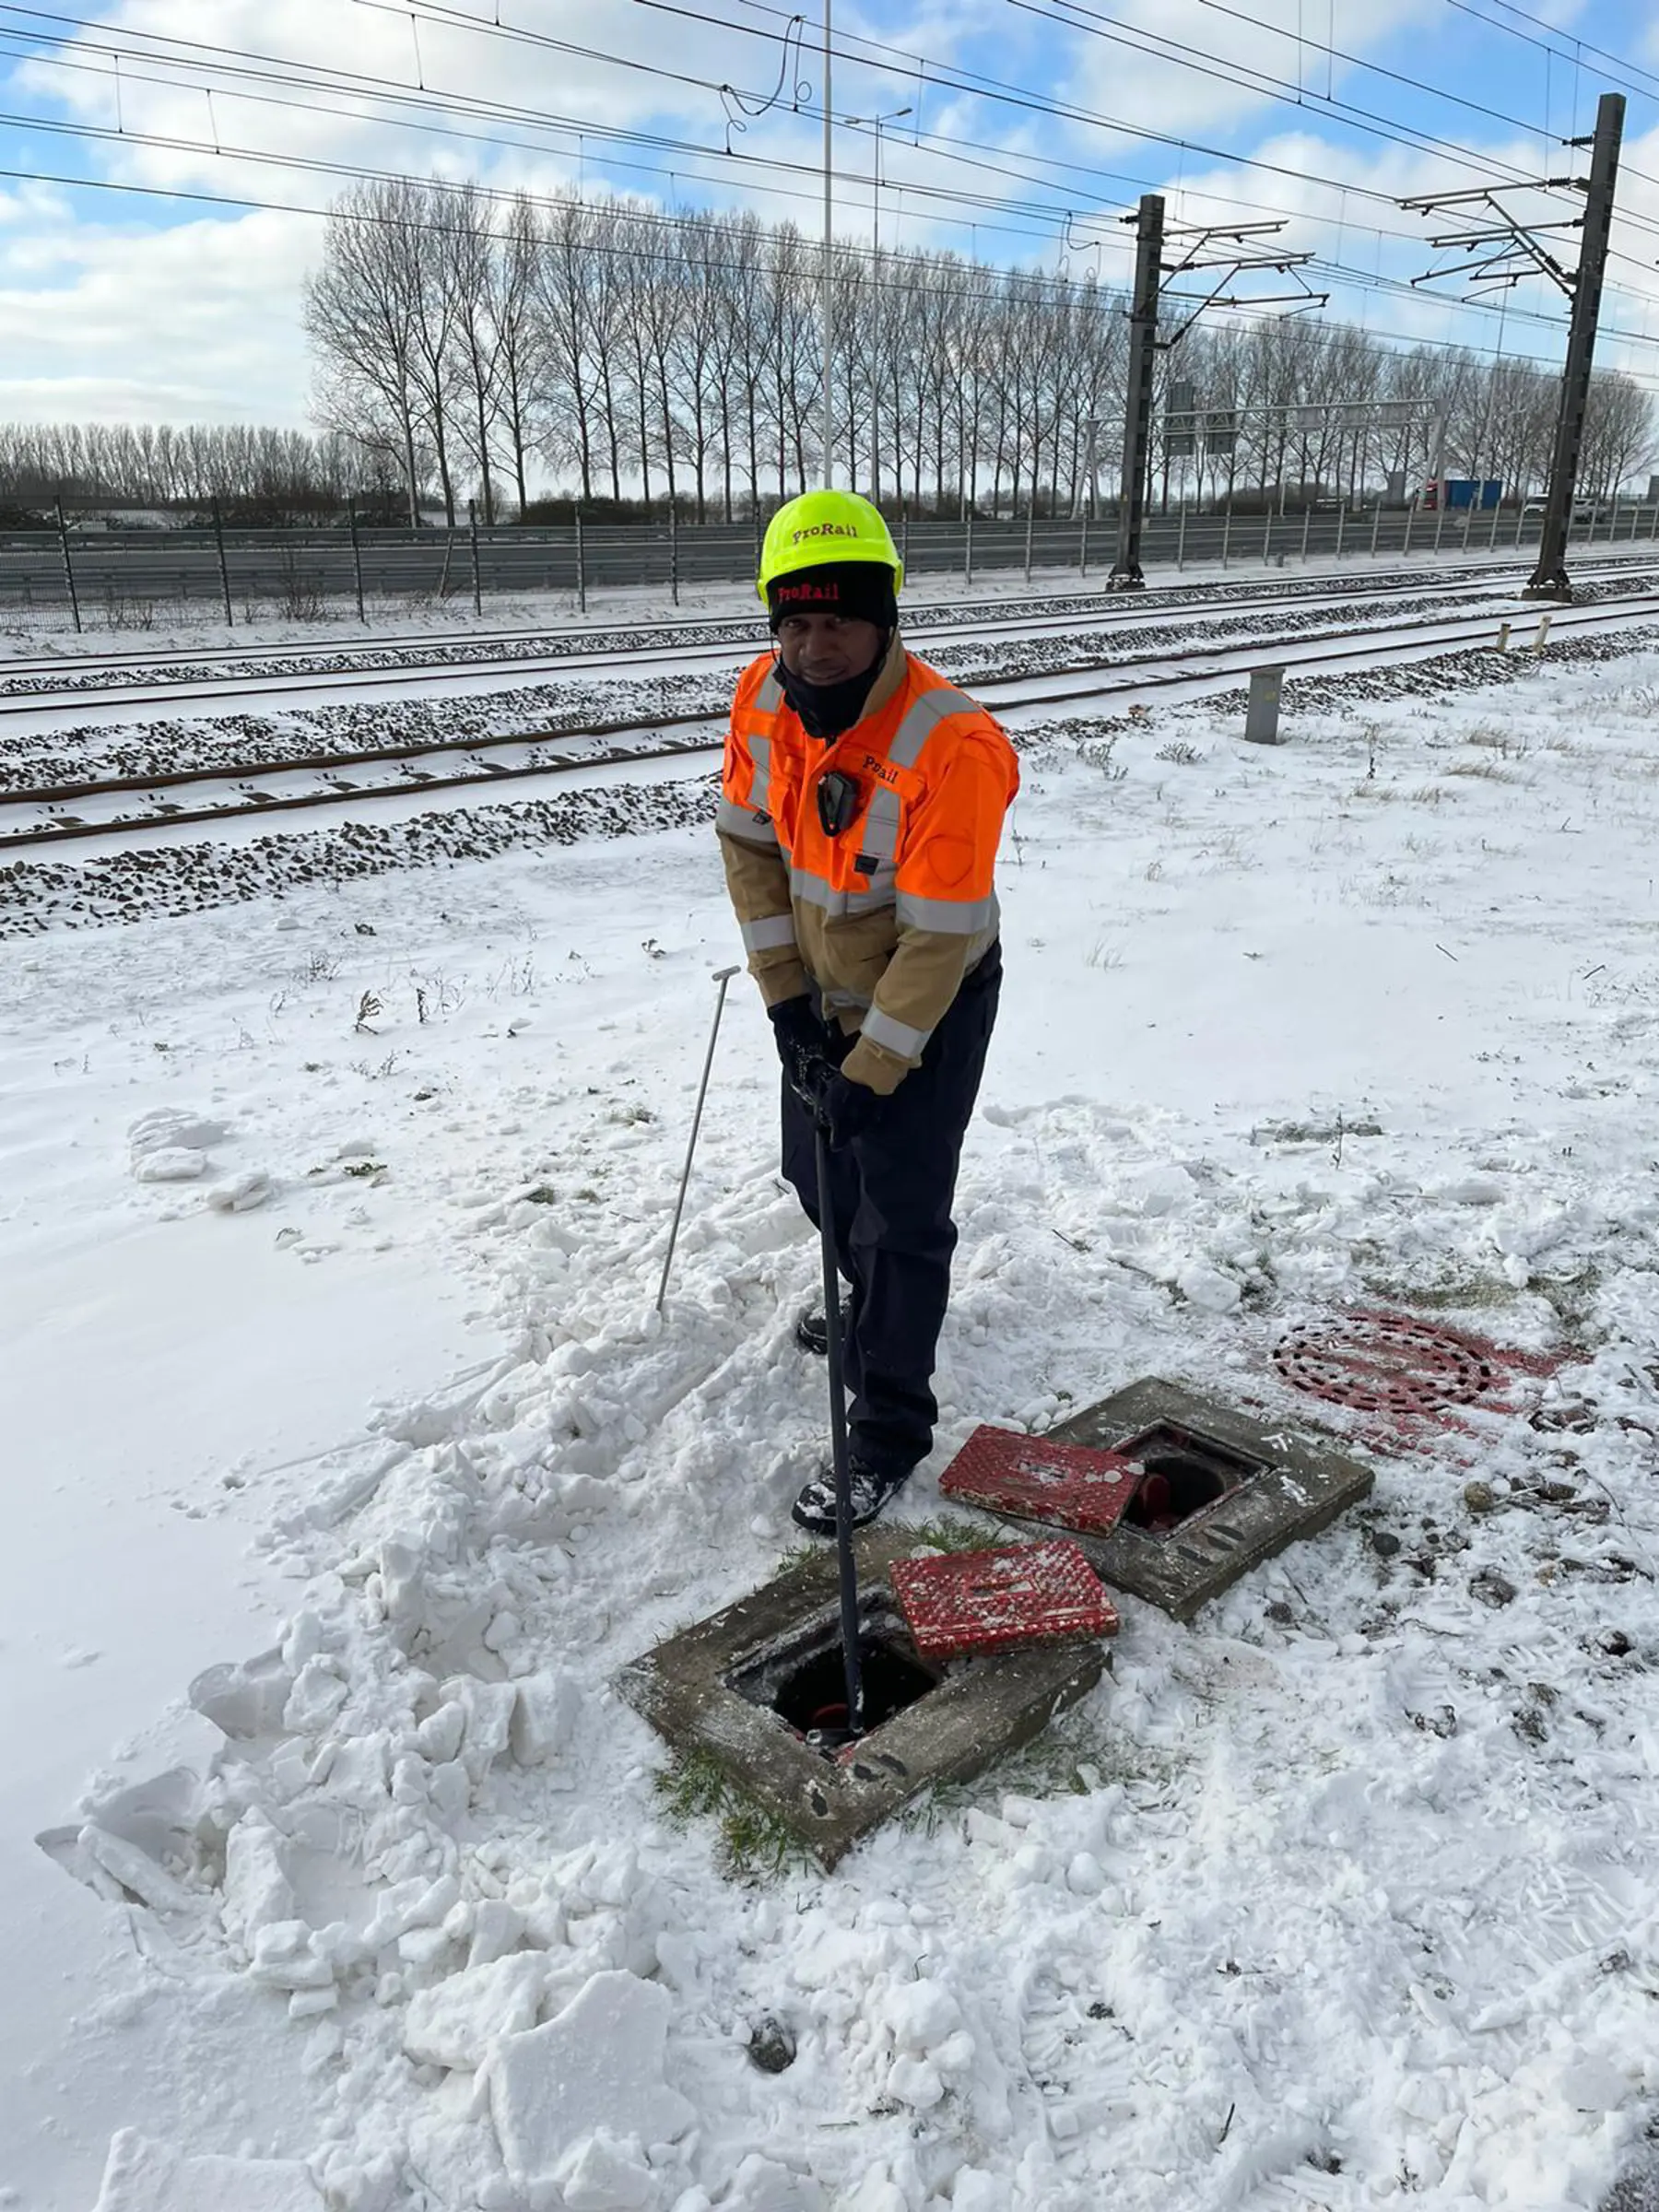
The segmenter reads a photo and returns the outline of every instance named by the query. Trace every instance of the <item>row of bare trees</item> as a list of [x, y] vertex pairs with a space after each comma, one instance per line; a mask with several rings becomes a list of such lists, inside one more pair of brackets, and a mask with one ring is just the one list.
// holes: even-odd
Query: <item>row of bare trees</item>
[[[697, 520], [759, 512], [820, 477], [819, 248], [791, 226], [767, 227], [750, 213], [677, 215], [623, 199], [500, 197], [477, 188], [384, 179], [354, 185], [336, 202], [305, 298], [320, 435], [239, 426], [0, 425], [0, 501], [23, 506], [56, 491], [175, 508], [220, 503], [277, 520], [340, 510], [348, 497], [416, 519], [434, 495], [452, 523], [470, 497], [487, 523], [523, 513], [550, 482], [586, 500], [666, 502]], [[913, 512], [1076, 512], [1116, 492], [1128, 333], [1123, 297], [1093, 278], [999, 269], [949, 253], [841, 246], [832, 265], [836, 475]], [[1236, 318], [1202, 323], [1159, 361], [1162, 422], [1189, 435], [1154, 442], [1155, 488], [1164, 500], [1359, 498], [1440, 474], [1496, 477], [1520, 497], [1545, 485], [1559, 389], [1557, 374], [1532, 362], [1438, 347], [1400, 348], [1343, 322]], [[1627, 376], [1605, 373], [1594, 387], [1580, 488], [1597, 497], [1636, 479], [1654, 455], [1653, 401]]]
[[353, 493], [368, 485], [361, 451], [348, 439], [254, 425], [22, 423], [0, 423], [0, 503], [24, 510], [48, 507], [60, 497], [75, 507], [114, 503], [163, 510], [205, 509], [217, 500], [227, 512], [281, 523], [335, 512]]
[[[819, 477], [819, 249], [791, 226], [767, 227], [749, 212], [677, 215], [622, 199], [503, 199], [474, 188], [384, 180], [354, 186], [336, 204], [306, 300], [322, 421], [397, 471], [411, 510], [431, 483], [449, 514], [474, 486], [486, 520], [550, 475], [583, 499], [671, 500], [700, 520], [760, 510]], [[840, 247], [832, 271], [837, 473], [916, 511], [1074, 511], [1116, 484], [1127, 352], [1124, 299], [1094, 279], [998, 269], [944, 252]], [[1430, 474], [1483, 473], [1524, 493], [1546, 479], [1559, 383], [1547, 369], [1444, 347], [1399, 348], [1340, 322], [1243, 320], [1197, 328], [1166, 361], [1165, 399], [1172, 376], [1192, 387], [1204, 434], [1166, 475], [1165, 494], [1204, 497], [1241, 488], [1351, 496]], [[1631, 380], [1600, 378], [1585, 452], [1584, 488], [1605, 491], [1630, 478], [1652, 455], [1652, 404]]]

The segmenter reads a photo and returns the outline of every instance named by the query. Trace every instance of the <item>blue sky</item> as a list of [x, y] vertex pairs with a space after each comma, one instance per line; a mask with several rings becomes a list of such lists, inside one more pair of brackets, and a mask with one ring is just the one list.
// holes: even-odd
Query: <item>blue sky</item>
[[[357, 169], [477, 176], [493, 185], [633, 191], [667, 206], [735, 205], [818, 226], [821, 15], [786, 52], [787, 7], [724, 0], [416, 0], [395, 8], [371, 0], [56, 0], [56, 18], [0, 5], [0, 416], [306, 420], [308, 374], [298, 310], [326, 201]], [[1285, 218], [1284, 245], [1317, 254], [1332, 312], [1386, 333], [1559, 359], [1564, 302], [1541, 278], [1506, 295], [1504, 315], [1464, 308], [1452, 286], [1409, 295], [1395, 288], [1433, 264], [1425, 223], [1393, 204], [1410, 194], [1583, 169], [1559, 141], [1590, 127], [1603, 89], [1627, 95], [1626, 162], [1602, 356], [1659, 385], [1659, 17], [1639, 0], [838, 0], [832, 109], [841, 119], [883, 114], [881, 242], [931, 243], [991, 259], [1127, 275], [1132, 237], [1119, 219], [1144, 189], [1163, 191], [1172, 224]], [[841, 228], [869, 237], [876, 138], [868, 124], [847, 122], [836, 137]], [[1520, 194], [1517, 211], [1560, 218], [1573, 206]], [[319, 69], [352, 73], [326, 95], [314, 88]], [[300, 65], [312, 86], [267, 81]]]

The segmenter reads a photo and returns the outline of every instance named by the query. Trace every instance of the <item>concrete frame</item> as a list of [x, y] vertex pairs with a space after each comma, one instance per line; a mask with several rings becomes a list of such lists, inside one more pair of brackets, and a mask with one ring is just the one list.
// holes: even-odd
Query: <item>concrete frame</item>
[[1124, 1522], [1105, 1537], [1068, 1531], [1107, 1584], [1142, 1598], [1183, 1622], [1253, 1568], [1295, 1541], [1313, 1535], [1373, 1488], [1374, 1472], [1341, 1451], [1342, 1440], [1311, 1423], [1268, 1428], [1203, 1394], [1159, 1378], [1144, 1378], [1046, 1432], [1057, 1441], [1115, 1451], [1159, 1424], [1171, 1423], [1265, 1464], [1263, 1470], [1160, 1536]]
[[[860, 1839], [928, 1786], [969, 1778], [1041, 1733], [1053, 1716], [1085, 1696], [1105, 1670], [1106, 1652], [1095, 1640], [939, 1663], [915, 1661], [937, 1684], [846, 1751], [831, 1758], [805, 1742], [778, 1715], [732, 1687], [731, 1677], [811, 1646], [821, 1629], [838, 1640], [836, 1555], [826, 1550], [632, 1661], [615, 1678], [619, 1693], [677, 1750], [703, 1752], [798, 1838], [827, 1871]], [[919, 1532], [898, 1524], [862, 1532], [856, 1540], [863, 1620], [914, 1656], [887, 1579], [892, 1562], [919, 1547]]]

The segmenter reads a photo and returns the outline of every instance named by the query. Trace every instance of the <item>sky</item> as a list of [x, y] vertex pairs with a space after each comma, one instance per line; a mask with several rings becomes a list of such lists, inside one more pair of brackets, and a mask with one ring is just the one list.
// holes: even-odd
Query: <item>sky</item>
[[[477, 179], [494, 187], [638, 194], [666, 207], [742, 206], [816, 230], [822, 223], [822, 0], [806, 21], [755, 0], [56, 0], [57, 13], [0, 3], [0, 418], [308, 423], [311, 380], [300, 310], [329, 200], [362, 171]], [[1567, 305], [1541, 276], [1471, 307], [1460, 282], [1405, 288], [1441, 262], [1428, 240], [1446, 227], [1395, 205], [1413, 194], [1585, 173], [1589, 155], [1562, 142], [1592, 129], [1600, 93], [1628, 100], [1617, 223], [1598, 356], [1659, 389], [1659, 12], [1641, 0], [838, 0], [831, 81], [838, 229], [870, 239], [878, 149], [880, 243], [945, 246], [987, 260], [1129, 279], [1137, 196], [1163, 192], [1171, 227], [1284, 220], [1283, 249], [1315, 254], [1305, 280], [1335, 315], [1385, 334], [1559, 361]], [[1506, 205], [1533, 219], [1571, 219], [1583, 196], [1511, 189]], [[1283, 292], [1291, 279], [1256, 276], [1232, 289]]]

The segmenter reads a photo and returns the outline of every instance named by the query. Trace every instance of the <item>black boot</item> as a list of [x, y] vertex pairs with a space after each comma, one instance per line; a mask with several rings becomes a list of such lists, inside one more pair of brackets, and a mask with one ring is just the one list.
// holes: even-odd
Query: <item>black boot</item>
[[[853, 1527], [860, 1527], [874, 1520], [908, 1478], [912, 1470], [894, 1471], [877, 1469], [853, 1453], [848, 1465]], [[803, 1487], [791, 1512], [796, 1524], [814, 1535], [833, 1538], [837, 1529], [835, 1486], [832, 1467], [826, 1465], [818, 1476]]]
[[[826, 1314], [820, 1312], [802, 1316], [795, 1326], [794, 1338], [798, 1348], [820, 1357], [828, 1356], [828, 1330]], [[843, 1344], [852, 1325], [851, 1301], [843, 1300], [840, 1309], [841, 1334]]]

